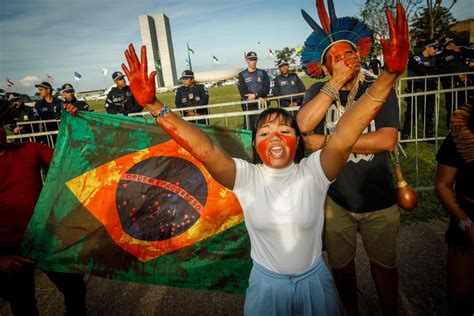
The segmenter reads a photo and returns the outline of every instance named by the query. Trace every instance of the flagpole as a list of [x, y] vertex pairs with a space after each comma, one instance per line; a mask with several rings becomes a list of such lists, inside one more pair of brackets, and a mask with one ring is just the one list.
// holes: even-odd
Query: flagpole
[[192, 70], [192, 65], [191, 61], [190, 54], [189, 44], [187, 42], [187, 50], [189, 65], [191, 72]]

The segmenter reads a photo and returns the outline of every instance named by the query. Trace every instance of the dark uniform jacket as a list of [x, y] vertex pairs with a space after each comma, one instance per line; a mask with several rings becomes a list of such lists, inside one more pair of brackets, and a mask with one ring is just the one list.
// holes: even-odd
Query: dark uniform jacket
[[59, 99], [53, 97], [52, 103], [48, 103], [45, 99], [42, 99], [36, 102], [34, 107], [38, 113], [41, 120], [60, 119], [61, 109], [63, 102]]
[[[462, 55], [462, 53], [447, 49], [444, 49], [442, 53], [437, 57], [437, 66], [440, 73], [445, 74], [453, 73], [468, 72], [468, 67], [466, 63], [465, 59]], [[450, 76], [442, 77], [443, 88], [452, 88], [452, 82], [456, 86], [464, 83], [462, 83], [458, 76], [454, 76], [452, 81]]]
[[[433, 75], [437, 74], [436, 61], [436, 56], [430, 57], [424, 57], [421, 53], [412, 55], [409, 59], [407, 68], [408, 70], [408, 77]], [[425, 79], [418, 79], [414, 81], [414, 90], [420, 89], [425, 90]], [[435, 78], [426, 80], [426, 90], [436, 90], [436, 82]], [[407, 81], [408, 85], [407, 89], [411, 89], [411, 85], [412, 81]]]
[[[253, 72], [249, 72], [247, 68], [239, 73], [238, 78], [238, 85], [237, 85], [242, 101], [247, 100], [246, 94], [256, 93], [256, 98], [262, 97], [266, 97], [270, 90], [270, 81], [267, 73], [263, 70], [257, 69]], [[257, 109], [259, 104], [255, 103], [249, 104], [248, 109]]]
[[[272, 92], [273, 96], [281, 96], [300, 93], [305, 92], [305, 87], [301, 79], [295, 74], [291, 73], [286, 77], [280, 75], [276, 77], [273, 81], [274, 85], [273, 84]], [[280, 99], [279, 102], [280, 106], [290, 106], [291, 101], [296, 102], [301, 105], [303, 100], [303, 96], [298, 97]]]
[[[177, 89], [175, 97], [175, 103], [177, 108], [182, 108], [198, 106], [207, 105], [209, 101], [209, 97], [207, 89], [201, 84], [195, 84], [190, 87], [186, 87], [182, 86]], [[208, 115], [208, 109], [197, 109], [196, 111], [198, 115]], [[187, 116], [187, 112], [183, 113]]]
[[74, 99], [70, 101], [64, 101], [64, 103], [68, 103], [73, 105], [75, 107], [80, 111], [89, 111], [89, 105], [85, 102], [80, 100], [76, 100], [78, 99], [74, 97]]
[[[19, 122], [36, 121], [40, 119], [39, 115], [35, 108], [27, 106], [23, 104], [19, 107], [14, 109], [9, 113], [5, 119], [5, 123], [9, 124], [11, 129], [14, 130]], [[20, 125], [21, 129], [20, 133], [23, 134], [31, 133], [38, 130], [36, 126], [31, 127], [30, 124]]]
[[142, 108], [136, 101], [129, 86], [127, 86], [121, 90], [117, 87], [113, 87], [108, 94], [106, 99], [105, 106], [107, 113], [112, 114], [122, 114], [127, 115], [130, 113], [134, 113], [141, 112]]

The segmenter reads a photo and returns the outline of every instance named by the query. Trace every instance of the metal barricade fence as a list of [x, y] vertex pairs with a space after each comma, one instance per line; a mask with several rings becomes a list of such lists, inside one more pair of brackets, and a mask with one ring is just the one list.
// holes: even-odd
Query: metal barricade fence
[[[464, 94], [465, 100], [468, 100], [468, 93], [474, 93], [474, 86], [470, 85], [465, 81], [463, 86], [458, 86], [450, 88], [443, 88], [441, 82], [443, 78], [447, 78], [453, 83], [458, 82], [457, 77], [462, 76], [474, 76], [473, 72], [431, 76], [407, 77], [398, 79], [395, 89], [397, 93], [399, 107], [401, 128], [404, 122], [402, 120], [405, 116], [407, 102], [411, 102], [409, 126], [409, 134], [407, 138], [399, 140], [400, 144], [415, 143], [414, 157], [415, 161], [416, 181], [412, 185], [419, 190], [431, 190], [432, 186], [419, 182], [420, 164], [420, 143], [429, 143], [434, 142], [434, 152], [438, 147], [439, 143], [448, 133], [448, 129], [440, 125], [440, 112], [445, 113], [440, 108], [440, 104], [445, 102], [444, 94], [451, 93], [454, 97], [450, 108], [454, 109], [461, 105], [460, 95]], [[279, 106], [282, 99], [295, 98], [304, 96], [304, 93], [283, 96], [264, 98], [265, 102], [259, 105], [258, 109], [246, 111], [242, 110], [249, 105], [258, 104], [259, 100], [247, 101], [239, 101], [191, 107], [183, 109], [173, 108], [172, 112], [179, 113], [187, 121], [205, 120], [209, 125], [233, 128], [244, 128], [249, 125], [249, 117], [260, 114], [267, 106]], [[33, 133], [13, 135], [6, 137], [10, 141], [29, 141], [42, 142], [53, 147], [60, 121], [55, 120], [19, 122], [17, 126], [28, 125]], [[427, 122], [426, 111], [429, 106], [433, 106], [433, 135], [427, 135], [425, 127]], [[210, 115], [184, 116], [184, 111], [199, 109], [208, 109]], [[421, 129], [417, 118], [420, 110], [423, 110], [422, 125]], [[428, 80], [434, 80], [437, 89], [429, 89]], [[414, 89], [415, 82], [423, 82], [424, 89]], [[148, 112], [132, 113], [130, 116], [150, 116]], [[291, 112], [298, 112], [299, 106], [284, 108]], [[404, 147], [399, 146], [401, 153], [407, 157]], [[56, 128], [50, 131], [52, 123], [56, 124]], [[429, 100], [434, 100], [432, 104], [428, 103]]]
[[427, 182], [421, 181], [420, 174], [435, 174], [435, 170], [426, 164], [426, 156], [430, 155], [433, 160], [440, 145], [449, 132], [449, 126], [448, 113], [451, 113], [460, 106], [468, 102], [470, 94], [474, 96], [474, 87], [469, 78], [474, 76], [474, 72], [458, 73], [428, 76], [408, 77], [400, 78], [396, 85], [397, 97], [400, 110], [399, 114], [401, 131], [399, 136], [400, 150], [404, 156], [408, 156], [405, 150], [407, 144], [413, 144], [414, 150], [414, 155], [410, 155], [414, 160], [413, 162], [415, 173], [412, 185], [420, 191], [433, 189], [433, 182], [432, 178]]

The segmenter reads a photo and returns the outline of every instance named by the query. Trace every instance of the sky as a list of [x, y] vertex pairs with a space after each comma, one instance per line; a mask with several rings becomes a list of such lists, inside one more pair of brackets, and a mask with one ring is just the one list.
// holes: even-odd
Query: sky
[[[245, 67], [244, 52], [256, 51], [259, 56], [258, 67], [265, 68], [273, 66], [275, 60], [269, 56], [269, 49], [276, 50], [286, 47], [301, 46], [311, 31], [301, 15], [300, 9], [304, 9], [318, 22], [314, 0], [242, 0], [236, 1], [206, 0], [22, 0], [18, 1], [3, 1], [0, 13], [0, 87], [6, 89], [7, 78], [16, 83], [10, 90], [34, 95], [34, 84], [45, 81], [47, 73], [55, 79], [52, 87], [57, 88], [66, 82], [71, 83], [80, 91], [105, 88], [113, 84], [111, 75], [125, 60], [123, 53], [130, 42], [137, 47], [141, 45], [138, 21], [139, 15], [163, 12], [169, 17], [178, 75], [187, 68], [186, 61], [187, 54], [186, 43], [196, 52], [191, 55], [194, 72]], [[334, 0], [337, 16], [355, 16], [359, 13], [361, 0]], [[471, 0], [458, 0], [451, 11], [458, 21], [474, 17]], [[74, 71], [83, 76], [80, 81], [74, 81]], [[216, 56], [220, 63], [215, 65], [211, 56]], [[102, 68], [107, 68], [108, 74], [103, 77]]]

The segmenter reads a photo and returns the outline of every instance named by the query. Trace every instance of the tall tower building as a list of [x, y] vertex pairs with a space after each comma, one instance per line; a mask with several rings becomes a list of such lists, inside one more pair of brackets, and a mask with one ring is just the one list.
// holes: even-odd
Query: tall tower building
[[177, 75], [172, 40], [169, 19], [164, 13], [157, 13], [154, 18], [148, 15], [139, 16], [139, 24], [142, 42], [147, 48], [148, 71], [157, 70], [156, 81], [158, 87], [168, 87], [177, 85]]

